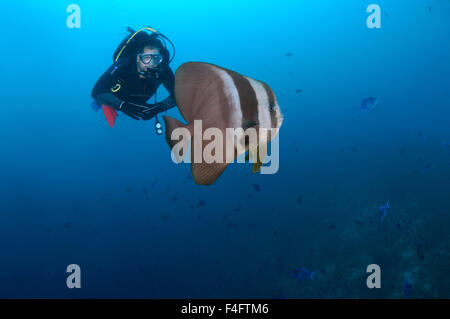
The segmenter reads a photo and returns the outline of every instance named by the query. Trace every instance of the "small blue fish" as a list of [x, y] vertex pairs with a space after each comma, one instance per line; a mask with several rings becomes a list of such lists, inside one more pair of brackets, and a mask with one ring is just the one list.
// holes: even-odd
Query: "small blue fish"
[[167, 213], [161, 216], [162, 219], [166, 219], [171, 215]]
[[379, 208], [379, 213], [380, 223], [382, 223], [384, 218], [385, 218], [387, 210], [388, 209], [390, 208], [389, 204], [389, 200], [386, 204], [387, 205], [381, 206]]
[[409, 283], [407, 278], [406, 277], [403, 283], [402, 289], [403, 297], [405, 298], [409, 298], [411, 293], [412, 287], [413, 286]]
[[447, 142], [443, 142], [442, 147], [444, 150], [444, 151], [449, 152], [450, 152], [450, 142], [446, 141]]
[[253, 184], [253, 189], [257, 192], [259, 192], [261, 189], [259, 185], [257, 184]]
[[420, 171], [423, 175], [424, 174], [430, 171], [433, 167], [433, 163], [429, 162], [431, 163], [427, 163]]
[[197, 208], [203, 207], [205, 205], [206, 201], [204, 200], [200, 200], [197, 205]]
[[377, 98], [373, 97], [369, 97], [363, 99], [360, 106], [360, 111], [363, 112], [368, 112], [374, 109], [375, 107], [379, 102], [379, 101]]
[[310, 272], [306, 269], [305, 268], [302, 268], [292, 271], [292, 276], [297, 279], [301, 280], [303, 283], [307, 278], [311, 278], [312, 281], [314, 272]]
[[417, 132], [416, 130], [416, 135], [420, 137], [421, 139], [425, 140], [426, 138], [426, 137], [423, 131], [422, 130], [418, 130]]

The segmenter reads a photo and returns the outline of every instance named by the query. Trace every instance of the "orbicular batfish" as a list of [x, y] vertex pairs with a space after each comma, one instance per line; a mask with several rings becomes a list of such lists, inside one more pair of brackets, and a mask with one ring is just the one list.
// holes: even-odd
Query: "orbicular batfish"
[[[249, 150], [247, 159], [252, 158], [253, 164], [253, 172], [259, 171], [267, 153], [267, 143], [276, 136], [282, 124], [283, 118], [275, 95], [271, 88], [265, 83], [212, 64], [197, 62], [189, 62], [181, 65], [175, 73], [175, 98], [180, 112], [187, 124], [170, 117], [164, 116], [166, 128], [166, 139], [175, 157], [179, 159], [184, 155], [184, 149], [178, 152], [175, 147], [180, 144], [181, 137], [177, 133], [180, 128], [189, 132], [191, 144], [191, 167], [192, 175], [196, 183], [203, 185], [209, 185], [215, 182], [222, 173], [228, 164]], [[212, 159], [204, 158], [207, 152], [213, 155]], [[246, 133], [251, 131], [256, 132], [257, 138]], [[229, 129], [234, 129], [233, 134], [228, 133]], [[183, 145], [188, 145], [189, 140], [185, 140]], [[231, 144], [235, 147], [227, 149]]]

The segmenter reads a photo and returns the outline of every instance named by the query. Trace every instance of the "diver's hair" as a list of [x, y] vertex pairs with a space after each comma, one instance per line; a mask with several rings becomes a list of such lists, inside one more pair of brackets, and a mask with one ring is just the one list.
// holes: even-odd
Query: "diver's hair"
[[145, 47], [149, 46], [150, 47], [157, 49], [159, 49], [162, 54], [164, 50], [164, 46], [160, 40], [156, 38], [154, 34], [150, 35], [145, 32], [140, 33], [136, 36], [140, 36], [136, 43], [137, 45], [136, 50], [136, 54], [142, 53]]

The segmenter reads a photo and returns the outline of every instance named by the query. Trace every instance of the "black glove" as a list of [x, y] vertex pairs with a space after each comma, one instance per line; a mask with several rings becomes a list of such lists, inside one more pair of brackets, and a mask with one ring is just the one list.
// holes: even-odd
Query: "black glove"
[[140, 117], [144, 120], [149, 120], [158, 114], [167, 110], [177, 105], [174, 99], [170, 97], [159, 103], [153, 104], [147, 104], [145, 105], [149, 108], [148, 109], [141, 112], [144, 114]]
[[148, 112], [150, 106], [146, 105], [143, 105], [137, 104], [130, 102], [122, 102], [120, 106], [119, 105], [119, 110], [131, 117], [137, 120], [139, 120], [145, 113], [142, 112], [146, 111]]
[[162, 103], [157, 103], [155, 104], [147, 104], [148, 108], [142, 112], [141, 118], [146, 121], [151, 119], [159, 113], [160, 113], [163, 105]]
[[123, 101], [115, 96], [111, 93], [103, 93], [96, 96], [97, 103], [107, 105], [117, 110], [121, 111], [131, 117], [137, 120], [143, 115], [142, 111], [148, 110], [148, 105], [142, 105], [130, 102]]

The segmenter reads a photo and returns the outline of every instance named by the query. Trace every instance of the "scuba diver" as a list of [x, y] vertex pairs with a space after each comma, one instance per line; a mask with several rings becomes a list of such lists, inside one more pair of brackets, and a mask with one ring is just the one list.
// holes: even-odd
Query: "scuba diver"
[[[127, 31], [130, 33], [122, 42], [114, 53], [113, 58], [114, 62], [95, 84], [91, 94], [94, 100], [91, 107], [95, 110], [102, 108], [109, 125], [113, 128], [118, 110], [137, 120], [149, 120], [155, 117], [155, 129], [157, 134], [162, 134], [161, 124], [156, 115], [176, 106], [174, 95], [174, 75], [169, 64], [174, 58], [175, 48], [172, 42], [162, 34], [149, 27], [135, 31], [128, 27]], [[169, 93], [169, 97], [160, 102], [156, 102], [156, 91], [162, 83]], [[165, 39], [171, 44], [173, 53], [171, 58]], [[153, 95], [156, 103], [150, 104], [146, 103]], [[150, 34], [143, 30], [152, 32]]]

